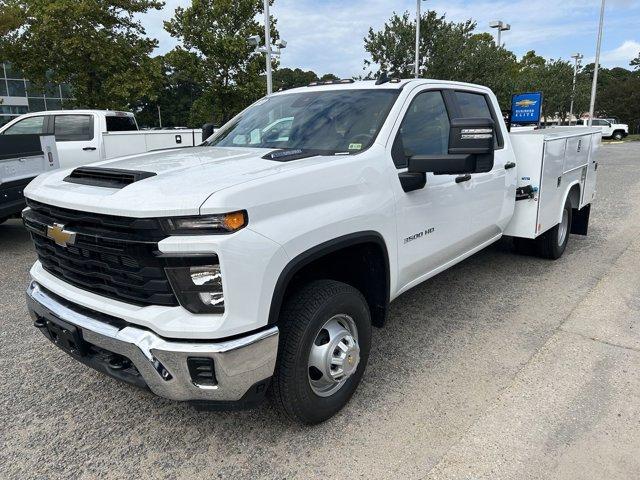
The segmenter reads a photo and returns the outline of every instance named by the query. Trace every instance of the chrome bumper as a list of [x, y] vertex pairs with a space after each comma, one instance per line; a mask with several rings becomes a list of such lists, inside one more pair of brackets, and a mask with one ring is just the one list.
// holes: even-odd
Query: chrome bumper
[[[59, 319], [80, 329], [83, 340], [106, 351], [125, 357], [133, 364], [149, 389], [159, 396], [174, 400], [230, 403], [242, 400], [251, 394], [262, 395], [274, 370], [277, 353], [279, 333], [277, 327], [251, 334], [241, 338], [221, 342], [183, 341], [166, 340], [147, 330], [129, 325], [123, 326], [114, 322], [110, 323], [106, 315], [79, 307], [75, 308], [73, 304], [47, 292], [37, 282], [31, 282], [27, 290], [27, 303], [30, 314], [34, 320]], [[198, 385], [193, 381], [187, 365], [187, 357], [208, 357], [213, 359], [216, 381], [215, 385]], [[88, 363], [84, 358], [77, 358], [84, 363]], [[259, 391], [250, 392], [252, 388]]]

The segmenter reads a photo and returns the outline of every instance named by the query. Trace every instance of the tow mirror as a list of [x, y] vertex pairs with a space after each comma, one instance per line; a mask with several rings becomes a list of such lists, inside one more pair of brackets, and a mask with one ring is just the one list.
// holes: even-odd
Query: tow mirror
[[203, 125], [202, 130], [202, 140], [203, 142], [207, 140], [214, 133], [214, 129], [215, 127], [213, 123], [207, 123]]
[[492, 171], [494, 160], [495, 125], [491, 118], [460, 118], [451, 120], [448, 150], [448, 155], [416, 155], [409, 158], [408, 163], [408, 172], [413, 173], [458, 174], [478, 173]]

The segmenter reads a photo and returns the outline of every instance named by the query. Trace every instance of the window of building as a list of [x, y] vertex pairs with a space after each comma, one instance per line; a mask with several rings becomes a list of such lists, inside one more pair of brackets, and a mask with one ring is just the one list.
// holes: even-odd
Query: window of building
[[45, 102], [44, 99], [40, 98], [28, 98], [29, 111], [33, 112], [44, 111], [46, 110], [45, 106]]
[[58, 98], [46, 98], [46, 109], [49, 110], [61, 110], [62, 108], [62, 100]]
[[44, 130], [44, 116], [36, 116], [32, 117], [29, 117], [17, 122], [6, 130], [3, 134], [9, 135], [22, 134], [42, 134]]
[[0, 79], [0, 96], [7, 96], [8, 93], [6, 81], [4, 79]]
[[93, 117], [90, 115], [56, 115], [54, 122], [54, 129], [56, 141], [84, 141], [93, 139]]
[[17, 79], [23, 79], [24, 77], [23, 73], [20, 71], [14, 68], [9, 62], [5, 62], [4, 67], [5, 65], [6, 78]]
[[26, 97], [25, 83], [24, 80], [7, 80], [8, 90], [8, 95], [11, 96]]

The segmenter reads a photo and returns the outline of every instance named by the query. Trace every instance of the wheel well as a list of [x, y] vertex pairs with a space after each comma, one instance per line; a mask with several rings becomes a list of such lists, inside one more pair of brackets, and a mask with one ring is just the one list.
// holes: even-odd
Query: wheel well
[[278, 281], [274, 293], [269, 318], [269, 324], [276, 323], [282, 307], [289, 297], [310, 281], [320, 279], [330, 279], [343, 282], [352, 286], [362, 293], [368, 304], [374, 326], [382, 327], [386, 319], [389, 302], [389, 267], [387, 250], [381, 237], [374, 239], [361, 239], [355, 242], [351, 241], [334, 243], [324, 248], [320, 247], [297, 257], [285, 268]]
[[568, 198], [571, 203], [572, 209], [578, 209], [580, 204], [580, 185], [578, 184], [574, 184], [569, 191], [568, 195], [567, 199]]

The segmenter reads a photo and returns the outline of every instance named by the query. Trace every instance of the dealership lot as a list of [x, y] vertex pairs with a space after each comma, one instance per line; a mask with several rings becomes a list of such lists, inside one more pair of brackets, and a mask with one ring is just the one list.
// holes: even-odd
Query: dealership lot
[[0, 226], [0, 260], [4, 273], [0, 278], [0, 371], [4, 377], [0, 387], [0, 477], [5, 478], [311, 478], [331, 475], [358, 478], [582, 478], [638, 478], [640, 474], [640, 378], [640, 335], [637, 322], [640, 317], [640, 258], [640, 142], [603, 146], [599, 170], [598, 191], [588, 237], [572, 236], [566, 254], [556, 262], [515, 255], [505, 240], [401, 296], [392, 306], [388, 329], [374, 331], [372, 354], [365, 379], [348, 407], [327, 422], [312, 428], [296, 425], [279, 416], [268, 404], [254, 411], [217, 413], [197, 411], [188, 406], [169, 402], [89, 370], [49, 344], [30, 324], [23, 299], [30, 266], [35, 256], [26, 232], [16, 220]]

